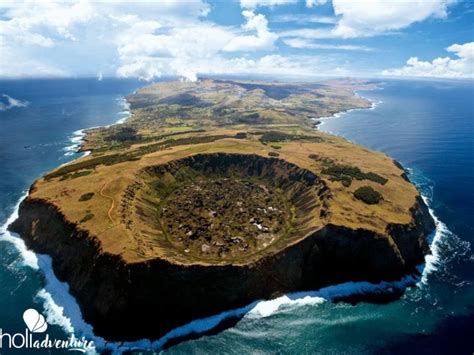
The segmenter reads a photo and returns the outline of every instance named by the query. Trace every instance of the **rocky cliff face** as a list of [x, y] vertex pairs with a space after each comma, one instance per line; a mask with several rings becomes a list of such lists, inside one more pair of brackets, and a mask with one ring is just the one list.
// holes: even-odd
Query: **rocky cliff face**
[[156, 339], [172, 329], [193, 320], [245, 305], [257, 299], [268, 299], [291, 291], [316, 289], [332, 284], [348, 281], [363, 280], [376, 281], [397, 279], [409, 273], [417, 272], [415, 266], [423, 261], [424, 256], [428, 251], [427, 236], [435, 227], [424, 202], [419, 197], [411, 210], [412, 222], [407, 225], [389, 225], [385, 236], [364, 230], [351, 230], [340, 226], [328, 225], [297, 243], [273, 255], [269, 255], [251, 264], [240, 266], [231, 265], [215, 266], [189, 266], [177, 265], [158, 259], [139, 263], [127, 264], [120, 257], [103, 252], [97, 239], [68, 221], [56, 207], [44, 200], [28, 197], [21, 204], [18, 218], [9, 228], [23, 237], [28, 247], [38, 253], [48, 254], [52, 257], [54, 270], [60, 280], [67, 281], [80, 306], [85, 320], [93, 325], [95, 333], [111, 340], [131, 340], [146, 337]]

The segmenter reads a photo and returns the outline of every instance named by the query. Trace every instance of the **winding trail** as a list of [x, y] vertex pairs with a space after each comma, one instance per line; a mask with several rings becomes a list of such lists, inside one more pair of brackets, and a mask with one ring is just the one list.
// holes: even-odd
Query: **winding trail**
[[111, 204], [110, 209], [109, 207], [107, 214], [109, 219], [113, 224], [114, 222], [114, 221], [111, 215], [111, 213], [114, 207], [115, 203], [114, 198], [105, 194], [104, 193], [103, 191], [107, 184], [105, 183], [102, 187], [99, 193], [103, 197], [111, 200]]

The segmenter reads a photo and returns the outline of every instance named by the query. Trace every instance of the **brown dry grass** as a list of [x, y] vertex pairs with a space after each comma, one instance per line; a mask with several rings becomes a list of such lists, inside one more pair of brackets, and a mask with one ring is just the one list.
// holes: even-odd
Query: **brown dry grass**
[[[277, 150], [263, 145], [252, 135], [250, 140], [226, 139], [206, 144], [176, 146], [170, 149], [145, 155], [140, 161], [127, 162], [109, 166], [98, 166], [93, 174], [75, 179], [74, 184], [58, 179], [38, 181], [37, 188], [32, 197], [46, 198], [59, 207], [69, 220], [78, 223], [88, 210], [96, 217], [80, 225], [101, 239], [104, 250], [114, 254], [121, 254], [128, 261], [138, 261], [164, 255], [166, 251], [155, 248], [141, 253], [142, 246], [120, 222], [119, 205], [126, 188], [136, 180], [137, 173], [146, 166], [162, 164], [194, 154], [222, 152], [244, 154], [256, 154], [266, 157], [270, 151], [278, 151], [280, 158], [312, 171], [319, 175], [321, 167], [318, 163], [307, 157], [312, 154], [329, 157], [338, 163], [358, 166], [364, 171], [372, 171], [388, 179], [388, 183], [383, 186], [369, 181], [354, 181], [348, 189], [339, 182], [333, 182], [322, 176], [330, 186], [333, 196], [330, 202], [330, 223], [353, 228], [362, 228], [383, 233], [388, 223], [409, 223], [411, 219], [409, 209], [413, 206], [417, 192], [415, 187], [400, 177], [402, 171], [394, 165], [391, 159], [380, 153], [370, 152], [362, 147], [356, 146], [338, 138], [322, 135], [328, 141], [323, 143], [308, 143], [302, 142], [280, 143], [281, 148]], [[371, 185], [383, 194], [385, 200], [377, 205], [367, 205], [353, 197], [352, 192], [362, 185]], [[94, 198], [86, 202], [78, 202], [79, 197], [86, 192], [95, 192]], [[321, 228], [321, 221], [315, 216], [307, 226], [315, 229]]]
[[[272, 144], [264, 145], [259, 140], [259, 135], [251, 134], [245, 139], [224, 138], [211, 143], [179, 145], [144, 155], [138, 160], [124, 162], [108, 166], [98, 165], [90, 175], [64, 180], [59, 178], [38, 180], [32, 196], [45, 199], [58, 206], [68, 219], [99, 238], [104, 251], [120, 255], [131, 263], [161, 257], [178, 263], [204, 263], [198, 260], [190, 260], [158, 245], [153, 229], [143, 227], [139, 232], [132, 230], [122, 223], [121, 215], [127, 187], [140, 181], [140, 171], [147, 166], [157, 165], [196, 154], [222, 152], [226, 153], [255, 154], [268, 157], [270, 152], [277, 152], [280, 158], [311, 171], [325, 179], [333, 195], [329, 205], [330, 216], [323, 224], [318, 215], [306, 217], [304, 229], [317, 230], [327, 223], [354, 228], [362, 228], [383, 234], [389, 223], [409, 223], [411, 219], [410, 209], [414, 204], [418, 193], [414, 186], [401, 177], [403, 171], [396, 166], [390, 158], [380, 153], [371, 151], [333, 136], [309, 129], [307, 119], [297, 116], [288, 118], [288, 114], [279, 114], [274, 111], [264, 111], [273, 121], [265, 125], [237, 125], [233, 126], [203, 125], [197, 127], [207, 132], [184, 133], [178, 137], [217, 135], [234, 135], [239, 132], [273, 131], [278, 130], [287, 133], [319, 136], [324, 140], [319, 143], [307, 141], [288, 141], [275, 143], [280, 149], [271, 148]], [[198, 91], [193, 83], [175, 83], [159, 84], [140, 90], [139, 95], [144, 95], [151, 100], [178, 94], [187, 89], [199, 93], [201, 98], [224, 104], [240, 102], [232, 95], [241, 95], [241, 89], [229, 84], [223, 84], [218, 87], [211, 81], [203, 81]], [[353, 180], [351, 187], [344, 187], [339, 181], [330, 181], [328, 176], [320, 175], [322, 164], [308, 157], [312, 154], [328, 158], [338, 164], [355, 166], [366, 172], [373, 172], [386, 178], [388, 182], [383, 186], [374, 182]], [[351, 84], [336, 81], [324, 91], [328, 96], [321, 99], [325, 103], [333, 106], [334, 110], [343, 109], [344, 94], [352, 105], [367, 106], [366, 102], [351, 95], [355, 85], [363, 85], [358, 82]], [[263, 99], [277, 106], [303, 105], [308, 96], [303, 95], [291, 97], [285, 102], [263, 98], [261, 90], [255, 90], [239, 103], [241, 107], [254, 108]], [[370, 185], [384, 196], [383, 201], [376, 205], [368, 205], [353, 197], [353, 192], [362, 185]], [[140, 133], [146, 135], [159, 135], [191, 129], [187, 127], [167, 126], [158, 132], [144, 128]], [[105, 129], [90, 132], [89, 146], [100, 146]], [[157, 143], [153, 141], [134, 144], [120, 148], [120, 153], [130, 152], [144, 145]], [[280, 243], [269, 248], [265, 253], [272, 253], [286, 246]], [[94, 191], [94, 196], [88, 201], [79, 201], [80, 196]], [[92, 219], [80, 223], [85, 214], [94, 214]], [[286, 244], [296, 243], [301, 237], [296, 239], [288, 238]], [[81, 162], [100, 155], [93, 152], [92, 156], [82, 158]], [[104, 154], [117, 153], [112, 149]]]

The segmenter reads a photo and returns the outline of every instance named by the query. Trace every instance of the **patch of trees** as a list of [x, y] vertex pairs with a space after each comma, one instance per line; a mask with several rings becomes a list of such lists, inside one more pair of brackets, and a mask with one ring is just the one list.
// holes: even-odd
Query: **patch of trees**
[[347, 187], [351, 185], [352, 179], [361, 180], [367, 180], [375, 182], [382, 185], [386, 184], [388, 180], [385, 178], [375, 173], [371, 172], [366, 173], [362, 172], [359, 168], [347, 165], [339, 165], [335, 164], [322, 169], [321, 173], [330, 176], [332, 180], [336, 181], [340, 181], [343, 185]]
[[383, 197], [380, 193], [369, 186], [365, 186], [358, 188], [354, 193], [354, 197], [362, 201], [367, 204], [378, 204], [383, 198]]
[[262, 134], [259, 141], [263, 144], [266, 144], [270, 142], [276, 142], [293, 141], [304, 140], [314, 142], [321, 142], [323, 141], [322, 137], [305, 135], [291, 134], [282, 132], [274, 131], [270, 131]]
[[80, 223], [83, 223], [88, 221], [94, 218], [94, 214], [89, 212], [88, 213], [87, 212], [81, 220]]
[[96, 193], [92, 192], [87, 192], [89, 193], [86, 193], [80, 196], [79, 200], [78, 201], [82, 202], [90, 200], [94, 195]]
[[113, 132], [105, 137], [105, 141], [116, 141], [120, 142], [135, 141], [139, 140], [141, 138], [136, 129], [132, 127], [120, 127], [114, 132]]

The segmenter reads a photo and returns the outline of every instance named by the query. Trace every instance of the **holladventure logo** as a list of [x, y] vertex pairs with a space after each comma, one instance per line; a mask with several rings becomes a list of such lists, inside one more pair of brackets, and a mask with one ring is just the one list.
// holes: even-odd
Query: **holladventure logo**
[[0, 351], [6, 349], [28, 349], [35, 350], [50, 349], [74, 351], [78, 351], [84, 353], [92, 351], [95, 347], [93, 341], [88, 341], [83, 337], [79, 339], [72, 335], [67, 339], [51, 339], [48, 333], [40, 336], [41, 333], [45, 333], [48, 328], [48, 324], [44, 316], [32, 307], [23, 313], [23, 319], [27, 327], [24, 333], [19, 333], [11, 334], [6, 332], [0, 327]]

